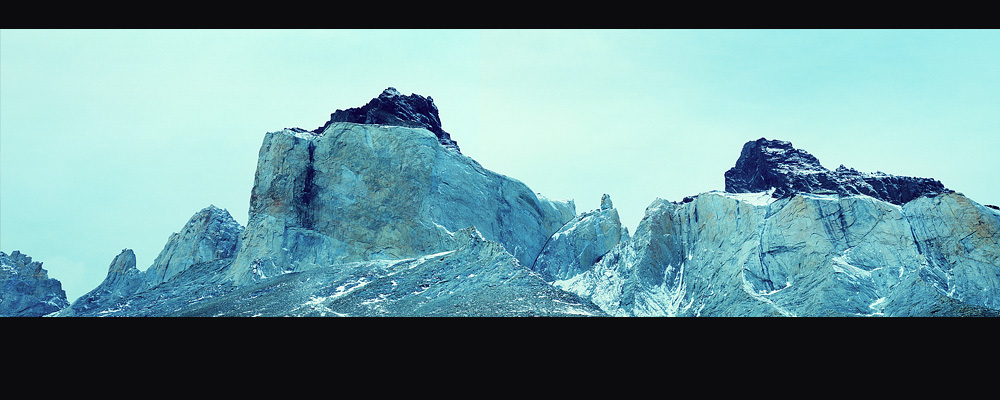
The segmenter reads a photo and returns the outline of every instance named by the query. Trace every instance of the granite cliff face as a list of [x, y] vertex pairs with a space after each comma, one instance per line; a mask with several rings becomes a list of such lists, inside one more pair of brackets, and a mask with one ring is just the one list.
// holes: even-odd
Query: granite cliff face
[[709, 192], [675, 203], [658, 199], [651, 204], [631, 240], [622, 242], [585, 272], [554, 282], [558, 286], [583, 296], [614, 316], [998, 316], [1000, 291], [1000, 214], [930, 180], [877, 176], [873, 183], [884, 182], [886, 190], [873, 193], [881, 197], [851, 192], [861, 186], [859, 180], [848, 185], [839, 173], [826, 171], [807, 153], [792, 149], [788, 143], [762, 140], [748, 143], [736, 167], [726, 174], [728, 192]]
[[601, 209], [585, 212], [573, 218], [549, 238], [532, 265], [532, 269], [538, 272], [550, 282], [571, 277], [588, 269], [623, 240], [628, 240], [627, 230], [621, 224], [617, 210], [613, 208], [610, 196], [606, 194], [602, 196]]
[[[113, 261], [106, 281], [58, 315], [67, 316], [493, 316], [605, 315], [595, 305], [549, 284], [530, 267], [549, 237], [575, 216], [574, 202], [548, 200], [519, 181], [485, 169], [442, 137], [435, 107], [428, 97], [403, 96], [391, 88], [363, 108], [337, 112], [320, 130], [287, 129], [265, 134], [250, 199], [250, 216], [245, 230], [224, 211], [211, 207], [195, 215], [168, 243], [149, 269], [139, 272], [129, 249]], [[363, 123], [354, 122], [358, 115], [367, 115]]]
[[736, 165], [725, 173], [726, 190], [701, 193], [676, 202], [655, 199], [632, 236], [622, 225], [609, 195], [603, 195], [600, 208], [578, 214], [572, 201], [549, 200], [515, 179], [491, 172], [460, 152], [441, 125], [430, 97], [404, 96], [391, 87], [363, 107], [336, 111], [328, 122], [314, 132], [296, 128], [267, 133], [260, 148], [247, 227], [239, 226], [226, 211], [211, 206], [195, 214], [169, 241], [149, 269], [139, 271], [132, 250], [125, 249], [111, 262], [105, 282], [53, 316], [997, 316], [1000, 310], [1000, 211], [977, 203], [931, 179], [862, 173], [846, 168], [828, 171], [810, 154], [782, 141], [762, 139], [746, 143]]
[[41, 262], [32, 260], [32, 258], [15, 250], [9, 255], [0, 251], [0, 317], [37, 317], [52, 313], [69, 305], [66, 294], [58, 280], [49, 277]]
[[473, 226], [487, 239], [502, 244], [522, 265], [530, 266], [548, 238], [575, 215], [573, 202], [552, 201], [533, 192], [521, 182], [485, 169], [475, 161], [440, 144], [436, 136], [426, 129], [341, 122], [331, 122], [321, 134], [289, 130], [267, 133], [262, 144], [251, 200], [249, 222], [233, 267], [228, 273], [235, 282], [249, 282], [280, 274], [347, 262], [414, 257], [449, 250], [451, 233]]

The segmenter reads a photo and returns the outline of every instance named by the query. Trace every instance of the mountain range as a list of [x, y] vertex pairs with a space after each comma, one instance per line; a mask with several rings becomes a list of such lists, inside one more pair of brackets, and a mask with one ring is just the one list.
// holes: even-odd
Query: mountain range
[[633, 234], [623, 227], [610, 195], [603, 195], [598, 209], [577, 212], [575, 202], [547, 198], [516, 179], [490, 171], [463, 153], [442, 124], [432, 98], [388, 89], [362, 107], [338, 110], [318, 129], [287, 128], [265, 134], [258, 155], [247, 226], [240, 226], [227, 211], [210, 205], [196, 213], [170, 238], [151, 266], [139, 271], [134, 253], [126, 248], [111, 260], [105, 281], [70, 305], [56, 280], [48, 278], [40, 264], [18, 252], [0, 255], [0, 316], [389, 316], [613, 316], [744, 316], [997, 316], [1000, 311], [1000, 209], [975, 202], [934, 179], [861, 172], [842, 166], [830, 171], [813, 156], [785, 141], [762, 138], [746, 142], [733, 168], [725, 172], [725, 190], [701, 193], [676, 201], [653, 199]]

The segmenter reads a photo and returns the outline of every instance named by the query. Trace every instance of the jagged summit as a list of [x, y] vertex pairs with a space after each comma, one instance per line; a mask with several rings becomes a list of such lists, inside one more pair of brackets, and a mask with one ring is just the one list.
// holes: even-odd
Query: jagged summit
[[47, 272], [42, 266], [42, 262], [32, 260], [32, 258], [15, 249], [9, 256], [0, 250], [0, 317], [33, 317], [42, 316], [59, 310], [69, 305], [66, 294], [58, 280], [53, 278], [49, 278]]
[[746, 143], [734, 167], [725, 172], [725, 191], [732, 193], [760, 192], [774, 188], [773, 198], [786, 198], [798, 193], [838, 194], [844, 196], [861, 194], [899, 205], [924, 195], [952, 192], [935, 179], [892, 175], [883, 173], [863, 173], [842, 165], [832, 171], [824, 168], [816, 157], [803, 150], [794, 148], [789, 141], [760, 139]]
[[338, 109], [332, 114], [330, 120], [312, 132], [321, 134], [332, 122], [346, 122], [424, 128], [434, 133], [442, 145], [460, 152], [457, 142], [451, 139], [450, 134], [442, 129], [438, 110], [430, 96], [425, 97], [416, 94], [404, 95], [394, 88], [389, 86], [379, 96], [369, 101], [365, 106], [342, 110]]

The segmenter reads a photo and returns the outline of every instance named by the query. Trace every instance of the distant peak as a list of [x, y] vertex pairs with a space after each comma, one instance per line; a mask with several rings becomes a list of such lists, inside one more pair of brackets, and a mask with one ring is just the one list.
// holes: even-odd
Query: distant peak
[[438, 110], [431, 97], [427, 97], [416, 94], [404, 95], [393, 87], [387, 87], [378, 97], [374, 98], [363, 106], [342, 110], [338, 109], [332, 114], [330, 120], [312, 132], [317, 133], [323, 133], [329, 125], [335, 122], [344, 122], [423, 128], [435, 134], [442, 145], [460, 152], [457, 142], [451, 139], [450, 134], [442, 129]]
[[852, 195], [865, 195], [895, 204], [900, 205], [921, 196], [949, 192], [939, 181], [929, 178], [898, 176], [882, 173], [865, 173], [840, 165], [836, 170], [831, 171], [822, 166], [816, 157], [803, 150], [794, 148], [789, 141], [761, 139], [745, 143], [735, 166], [725, 173], [725, 191], [732, 193], [762, 192], [774, 188], [773, 197], [778, 198], [789, 197], [797, 193], [836, 193], [843, 196]]

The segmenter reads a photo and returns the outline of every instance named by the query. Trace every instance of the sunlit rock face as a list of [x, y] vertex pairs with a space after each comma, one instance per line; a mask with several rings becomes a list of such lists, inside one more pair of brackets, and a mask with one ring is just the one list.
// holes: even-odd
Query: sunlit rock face
[[49, 278], [46, 270], [42, 268], [42, 262], [33, 261], [31, 257], [16, 250], [9, 255], [0, 251], [0, 317], [39, 317], [55, 312], [69, 305], [65, 292], [57, 279]]
[[762, 138], [745, 144], [734, 167], [725, 172], [725, 191], [732, 193], [751, 193], [774, 189], [773, 194], [776, 198], [790, 197], [797, 193], [833, 193], [841, 195], [864, 195], [895, 204], [901, 205], [920, 196], [952, 192], [936, 179], [899, 176], [882, 173], [863, 173], [842, 165], [832, 171], [823, 167], [817, 158], [803, 150], [794, 148], [790, 142]]

